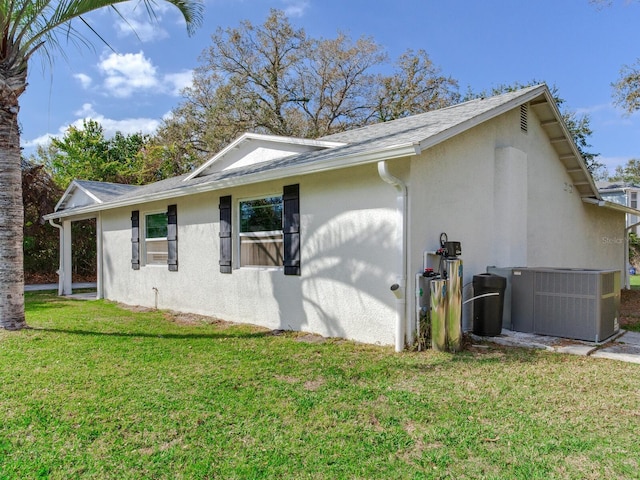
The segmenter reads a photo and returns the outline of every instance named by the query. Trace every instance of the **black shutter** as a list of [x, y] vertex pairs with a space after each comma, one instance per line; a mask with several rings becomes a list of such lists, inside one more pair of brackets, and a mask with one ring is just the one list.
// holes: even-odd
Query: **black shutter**
[[300, 220], [299, 197], [299, 184], [284, 186], [283, 193], [283, 197], [284, 223], [283, 227], [284, 255], [284, 275], [300, 275]]
[[169, 205], [167, 213], [167, 230], [168, 252], [168, 267], [169, 271], [178, 271], [177, 233], [177, 205]]
[[220, 221], [220, 231], [219, 235], [220, 239], [220, 250], [219, 254], [220, 258], [219, 263], [221, 273], [232, 273], [232, 235], [231, 212], [232, 196], [221, 196], [219, 205]]
[[132, 211], [131, 222], [131, 234], [132, 254], [131, 261], [132, 269], [136, 270], [140, 270], [139, 230], [139, 211]]

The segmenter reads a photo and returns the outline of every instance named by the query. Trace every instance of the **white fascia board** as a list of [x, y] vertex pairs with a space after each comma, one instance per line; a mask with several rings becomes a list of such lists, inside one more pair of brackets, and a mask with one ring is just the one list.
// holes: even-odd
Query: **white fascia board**
[[599, 197], [598, 189], [592, 176], [586, 167], [586, 163], [576, 145], [573, 137], [569, 131], [564, 121], [555, 101], [546, 87], [545, 90], [545, 95], [548, 105], [553, 111], [555, 116], [558, 121], [563, 133], [567, 140], [573, 153], [576, 157], [585, 177], [589, 184], [592, 193], [595, 197]]
[[272, 135], [249, 133], [243, 134], [244, 140], [261, 140], [274, 143], [282, 143], [296, 145], [300, 145], [313, 146], [323, 148], [333, 148], [346, 145], [342, 142], [335, 142], [304, 138]]
[[54, 208], [54, 212], [58, 211], [59, 208], [63, 205], [67, 198], [71, 193], [77, 186], [77, 185], [74, 179], [69, 185]]
[[447, 129], [420, 142], [420, 149], [424, 150], [443, 142], [489, 120], [513, 109], [538, 97], [542, 94], [546, 94], [549, 90], [543, 84], [537, 88], [529, 92], [510, 101], [478, 115]]
[[97, 203], [99, 204], [103, 203], [101, 200], [88, 190], [77, 183], [74, 179], [67, 188], [61, 198], [58, 202], [54, 208], [54, 211], [57, 211], [72, 194], [75, 189], [79, 189], [80, 190]]
[[568, 131], [555, 102], [548, 89], [545, 85], [541, 86], [527, 93], [493, 109], [483, 113], [430, 137], [424, 141], [420, 143], [420, 148], [424, 150], [443, 142], [495, 117], [507, 112], [544, 94], [547, 103], [548, 103], [560, 125], [573, 153], [576, 157], [585, 177], [589, 183], [593, 195], [598, 196], [598, 190], [592, 177], [588, 171], [585, 163], [573, 140], [572, 136]]
[[172, 199], [205, 192], [287, 178], [293, 176], [306, 175], [372, 163], [376, 163], [381, 160], [388, 160], [416, 155], [420, 153], [420, 147], [415, 144], [405, 144], [373, 151], [363, 152], [345, 156], [340, 156], [327, 161], [300, 166], [296, 165], [219, 180], [186, 187], [178, 188], [120, 201], [114, 201], [99, 205], [93, 205], [68, 211], [55, 212], [42, 217], [46, 220], [69, 217], [74, 217], [100, 211], [136, 205], [167, 199]]
[[186, 182], [200, 175], [200, 173], [208, 168], [219, 159], [223, 157], [230, 151], [234, 149], [244, 142], [248, 135], [249, 134], [245, 133], [232, 142], [215, 155], [205, 162], [193, 172], [182, 181]]
[[334, 148], [344, 146], [344, 143], [324, 141], [300, 138], [250, 133], [248, 132], [243, 134], [207, 161], [188, 176], [183, 181], [188, 181], [199, 176], [204, 171], [231, 151], [237, 148], [243, 143], [253, 140], [261, 140], [274, 143], [282, 143], [286, 144], [311, 146], [321, 148]]
[[608, 201], [600, 199], [594, 198], [585, 197], [581, 200], [586, 203], [596, 205], [600, 207], [606, 208], [622, 212], [640, 217], [640, 210], [636, 209], [613, 202]]

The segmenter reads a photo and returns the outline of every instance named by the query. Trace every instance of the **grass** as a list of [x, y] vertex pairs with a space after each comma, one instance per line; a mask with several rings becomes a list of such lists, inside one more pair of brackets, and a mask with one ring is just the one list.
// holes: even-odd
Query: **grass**
[[288, 332], [277, 335], [259, 328], [208, 321], [185, 322], [164, 312], [134, 312], [103, 301], [84, 302], [58, 298], [49, 293], [27, 294], [27, 319], [34, 329], [0, 334], [0, 479], [55, 478], [137, 479], [142, 478], [307, 479], [540, 478], [640, 478], [640, 366], [631, 364], [529, 350], [471, 346], [455, 356], [431, 351], [396, 354], [391, 349], [337, 340], [318, 341], [313, 337]]
[[631, 289], [640, 289], [640, 275], [629, 275]]

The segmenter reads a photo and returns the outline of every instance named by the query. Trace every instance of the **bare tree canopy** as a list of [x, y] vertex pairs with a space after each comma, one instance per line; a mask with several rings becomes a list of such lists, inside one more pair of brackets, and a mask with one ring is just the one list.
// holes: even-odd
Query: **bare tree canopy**
[[205, 158], [218, 151], [244, 131], [311, 138], [315, 138], [380, 121], [386, 121], [454, 104], [458, 99], [457, 82], [449, 77], [443, 76], [424, 51], [407, 51], [391, 66], [385, 50], [370, 37], [362, 37], [354, 40], [345, 33], [338, 33], [334, 39], [310, 38], [303, 29], [295, 29], [282, 11], [272, 10], [264, 24], [257, 26], [245, 20], [237, 28], [219, 29], [212, 37], [212, 44], [202, 53], [192, 86], [184, 91], [184, 100], [158, 131], [158, 143], [167, 145], [178, 141], [184, 153]]

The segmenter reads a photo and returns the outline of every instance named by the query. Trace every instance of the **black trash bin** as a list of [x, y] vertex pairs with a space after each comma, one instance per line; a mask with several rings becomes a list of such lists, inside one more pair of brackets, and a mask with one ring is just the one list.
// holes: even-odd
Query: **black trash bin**
[[[473, 302], [473, 333], [480, 336], [496, 336], [501, 334], [505, 291], [507, 282], [506, 278], [492, 273], [484, 273], [473, 276], [473, 296], [478, 297]], [[481, 296], [487, 294], [495, 294], [493, 295]]]

